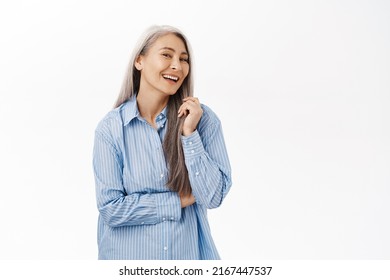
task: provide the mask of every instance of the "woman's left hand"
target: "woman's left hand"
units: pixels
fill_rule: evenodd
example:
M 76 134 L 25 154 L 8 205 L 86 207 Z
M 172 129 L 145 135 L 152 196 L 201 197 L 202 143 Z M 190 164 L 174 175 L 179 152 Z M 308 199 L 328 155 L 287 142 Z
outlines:
M 195 131 L 201 117 L 203 113 L 203 111 L 200 105 L 199 99 L 195 97 L 188 97 L 184 99 L 183 100 L 184 103 L 180 106 L 178 113 L 179 118 L 183 116 L 185 117 L 182 134 L 185 136 L 189 135 Z

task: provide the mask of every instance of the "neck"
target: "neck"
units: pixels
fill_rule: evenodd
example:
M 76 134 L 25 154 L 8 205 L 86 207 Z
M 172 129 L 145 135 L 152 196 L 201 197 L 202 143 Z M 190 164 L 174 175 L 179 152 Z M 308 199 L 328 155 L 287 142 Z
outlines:
M 139 112 L 142 117 L 150 124 L 154 127 L 156 127 L 156 123 L 155 122 L 156 118 L 161 111 L 167 106 L 169 100 L 169 96 L 165 96 L 157 97 L 155 95 L 146 93 L 146 95 L 143 91 L 139 91 L 137 95 L 137 103 Z

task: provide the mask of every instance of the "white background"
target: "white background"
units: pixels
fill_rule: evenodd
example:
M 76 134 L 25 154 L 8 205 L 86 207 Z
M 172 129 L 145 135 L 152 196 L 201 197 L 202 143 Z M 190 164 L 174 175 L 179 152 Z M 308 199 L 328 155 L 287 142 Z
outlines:
M 1 1 L 0 9 L 0 259 L 97 259 L 96 232 L 97 215 L 92 168 L 92 153 L 94 130 L 99 120 L 111 109 L 119 91 L 131 50 L 142 31 L 152 24 L 170 24 L 182 29 L 191 42 L 195 55 L 196 95 L 216 112 L 222 121 L 233 172 L 233 186 L 223 205 L 209 212 L 211 228 L 222 258 L 227 259 L 390 259 L 390 253 L 390 171 L 390 2 L 377 0 L 345 1 L 226 1 Z

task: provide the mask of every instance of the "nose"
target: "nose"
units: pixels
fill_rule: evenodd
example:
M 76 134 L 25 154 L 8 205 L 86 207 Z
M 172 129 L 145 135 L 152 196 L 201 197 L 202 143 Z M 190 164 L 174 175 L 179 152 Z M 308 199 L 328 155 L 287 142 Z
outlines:
M 179 59 L 172 59 L 171 64 L 171 69 L 180 71 L 181 70 L 182 70 L 181 64 Z

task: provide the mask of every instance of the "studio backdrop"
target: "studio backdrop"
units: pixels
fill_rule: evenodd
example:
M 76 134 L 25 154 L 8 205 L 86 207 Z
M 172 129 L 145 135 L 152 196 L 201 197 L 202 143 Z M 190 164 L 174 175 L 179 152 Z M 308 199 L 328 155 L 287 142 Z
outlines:
M 233 187 L 221 207 L 208 211 L 212 234 L 223 259 L 390 259 L 390 253 L 390 144 L 390 2 L 377 0 L 278 1 L 166 1 L 2 1 L 0 5 L 0 222 L 0 259 L 97 259 L 96 229 L 98 212 L 96 207 L 92 160 L 94 132 L 98 122 L 112 108 L 117 97 L 134 44 L 143 31 L 152 24 L 168 24 L 180 28 L 187 36 L 194 50 L 195 95 L 218 115 L 221 121 L 232 168 Z

